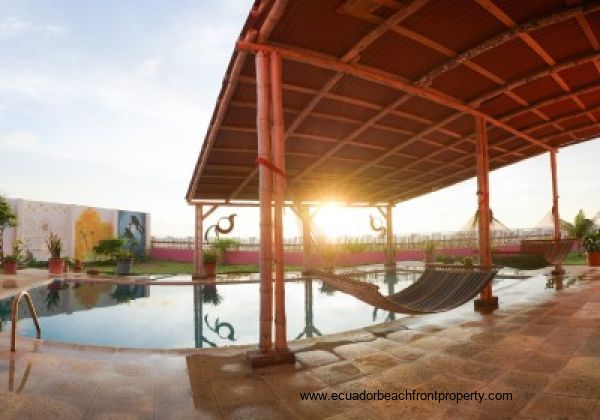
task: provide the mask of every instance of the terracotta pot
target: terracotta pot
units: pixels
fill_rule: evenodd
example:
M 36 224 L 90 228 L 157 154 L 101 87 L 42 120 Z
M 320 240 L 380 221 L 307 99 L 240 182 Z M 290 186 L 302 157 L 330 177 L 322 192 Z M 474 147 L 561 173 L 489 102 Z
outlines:
M 4 261 L 2 265 L 4 274 L 13 274 L 13 275 L 17 273 L 17 268 L 18 264 L 17 261 Z
M 593 267 L 600 267 L 600 251 L 594 251 L 592 252 L 587 252 L 587 256 L 588 266 Z
M 50 273 L 53 274 L 63 274 L 64 270 L 65 261 L 63 259 L 57 258 L 59 259 L 52 258 L 48 260 L 48 268 Z
M 77 260 L 74 262 L 73 271 L 75 273 L 81 273 L 83 265 L 81 261 Z
M 204 271 L 204 275 L 208 277 L 212 277 L 215 278 L 216 276 L 216 263 L 203 263 Z

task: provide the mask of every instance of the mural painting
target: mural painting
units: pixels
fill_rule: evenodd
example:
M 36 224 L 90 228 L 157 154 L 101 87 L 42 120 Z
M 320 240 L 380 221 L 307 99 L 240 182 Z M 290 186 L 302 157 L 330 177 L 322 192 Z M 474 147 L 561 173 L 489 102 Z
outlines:
M 114 227 L 111 221 L 107 221 L 103 220 L 102 216 L 98 210 L 93 208 L 87 208 L 80 213 L 75 222 L 75 257 L 84 260 L 93 258 L 93 247 L 97 245 L 100 240 L 109 239 L 113 238 L 114 234 Z
M 47 259 L 49 255 L 46 245 L 46 240 L 51 232 L 57 234 L 63 242 L 63 248 L 66 252 L 72 242 L 70 242 L 71 235 L 68 217 L 68 212 L 69 206 L 64 204 L 30 201 L 24 201 L 18 210 L 18 238 L 24 242 L 27 250 L 35 259 L 42 260 Z
M 125 240 L 125 246 L 135 255 L 139 257 L 143 256 L 145 252 L 146 232 L 145 233 L 146 217 L 145 213 L 138 212 L 122 211 L 120 209 L 118 216 L 118 238 Z

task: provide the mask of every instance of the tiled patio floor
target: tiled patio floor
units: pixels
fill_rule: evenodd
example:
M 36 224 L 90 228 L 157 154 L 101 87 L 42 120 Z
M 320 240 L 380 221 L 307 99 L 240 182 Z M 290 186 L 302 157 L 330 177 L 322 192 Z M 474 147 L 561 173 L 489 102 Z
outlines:
M 600 418 L 600 270 L 573 288 L 501 299 L 501 309 L 490 315 L 482 315 L 468 310 L 400 320 L 367 329 L 291 343 L 298 360 L 295 366 L 269 367 L 253 371 L 244 364 L 244 352 L 250 347 L 237 347 L 195 351 L 152 351 L 80 346 L 20 339 L 18 353 L 8 352 L 9 336 L 0 333 L 0 419 L 63 419 L 80 418 L 107 419 L 254 418 L 258 419 L 317 418 L 362 419 L 422 418 L 426 419 L 447 418 Z M 412 401 L 302 401 L 298 393 L 312 391 L 337 392 L 401 392 L 414 390 L 425 392 L 511 392 L 513 401 L 416 402 Z

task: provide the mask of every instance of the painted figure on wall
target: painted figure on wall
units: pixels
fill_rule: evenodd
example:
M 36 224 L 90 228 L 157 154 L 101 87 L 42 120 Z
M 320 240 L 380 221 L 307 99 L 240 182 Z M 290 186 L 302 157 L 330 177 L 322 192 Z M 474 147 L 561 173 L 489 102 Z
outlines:
M 103 221 L 98 211 L 92 208 L 86 208 L 78 217 L 75 224 L 75 257 L 84 260 L 91 257 L 93 247 L 99 244 L 99 240 L 110 239 L 113 237 L 113 224 L 110 222 Z
M 118 222 L 118 237 L 125 240 L 125 246 L 134 254 L 139 257 L 143 256 L 145 251 L 145 242 L 146 238 L 145 225 L 146 217 L 145 213 L 125 211 L 119 211 Z

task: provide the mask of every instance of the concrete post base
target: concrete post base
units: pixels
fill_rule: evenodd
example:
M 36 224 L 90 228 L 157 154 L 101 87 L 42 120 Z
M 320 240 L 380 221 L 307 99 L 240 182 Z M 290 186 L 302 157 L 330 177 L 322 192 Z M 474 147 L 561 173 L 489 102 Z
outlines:
M 257 350 L 253 350 L 246 352 L 246 361 L 250 367 L 255 368 L 284 364 L 291 364 L 295 363 L 295 354 L 289 350 L 264 352 Z
M 485 312 L 491 312 L 499 308 L 498 300 L 498 296 L 493 296 L 490 300 L 476 299 L 474 302 L 474 308 L 476 311 Z

